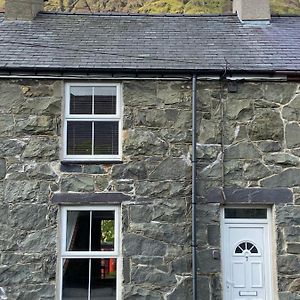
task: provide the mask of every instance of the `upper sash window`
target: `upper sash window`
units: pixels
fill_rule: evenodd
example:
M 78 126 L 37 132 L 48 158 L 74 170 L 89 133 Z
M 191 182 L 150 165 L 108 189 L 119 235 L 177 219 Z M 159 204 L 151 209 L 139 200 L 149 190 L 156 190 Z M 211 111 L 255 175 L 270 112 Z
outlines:
M 66 98 L 64 128 L 64 160 L 85 161 L 94 161 L 98 160 L 107 161 L 121 160 L 121 86 L 118 84 L 66 84 Z

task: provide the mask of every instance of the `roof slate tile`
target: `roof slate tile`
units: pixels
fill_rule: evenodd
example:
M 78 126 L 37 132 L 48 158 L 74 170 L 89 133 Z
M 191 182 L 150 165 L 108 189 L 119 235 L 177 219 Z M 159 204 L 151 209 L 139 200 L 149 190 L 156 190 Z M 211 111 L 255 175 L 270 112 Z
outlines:
M 163 16 L 110 14 L 90 15 L 40 13 L 33 22 L 4 21 L 4 15 L 0 13 L 0 68 L 37 68 L 83 69 L 87 68 L 98 70 L 108 69 L 149 70 L 222 70 L 226 66 L 232 70 L 263 71 L 300 71 L 300 17 L 273 17 L 270 25 L 250 26 L 241 24 L 236 15 L 212 16 L 183 16 L 179 15 Z

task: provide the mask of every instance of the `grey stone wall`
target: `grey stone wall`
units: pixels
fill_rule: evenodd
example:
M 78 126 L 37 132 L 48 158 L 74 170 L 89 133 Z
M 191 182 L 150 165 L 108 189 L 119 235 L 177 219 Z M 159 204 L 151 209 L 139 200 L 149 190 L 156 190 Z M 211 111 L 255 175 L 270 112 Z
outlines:
M 191 82 L 147 81 L 123 81 L 124 117 L 123 164 L 76 164 L 62 165 L 59 158 L 61 139 L 61 116 L 63 97 L 63 81 L 38 80 L 0 80 L 0 286 L 4 287 L 10 299 L 54 299 L 55 287 L 57 244 L 57 206 L 50 203 L 51 195 L 55 192 L 120 192 L 131 196 L 131 200 L 122 204 L 123 261 L 123 299 L 174 300 L 191 299 L 191 163 L 190 159 L 191 143 Z M 300 161 L 300 91 L 298 83 L 239 83 L 238 93 L 228 93 L 226 84 L 221 85 L 217 82 L 201 82 L 198 87 L 201 100 L 199 111 L 198 166 L 198 218 L 199 300 L 215 300 L 222 299 L 220 260 L 218 256 L 220 250 L 219 203 L 206 203 L 209 190 L 222 185 L 221 130 L 223 123 L 225 144 L 224 177 L 226 187 L 289 187 L 294 196 L 292 204 L 277 204 L 275 208 L 276 219 L 278 278 L 280 299 L 299 299 L 300 189 L 299 183 Z M 224 119 L 222 115 L 220 95 L 224 101 Z
M 131 200 L 122 204 L 122 222 L 124 267 L 123 290 L 124 299 L 178 299 L 184 294 L 190 294 L 190 233 L 191 221 L 190 217 L 191 169 L 190 157 L 191 131 L 190 83 L 179 82 L 155 81 L 144 82 L 138 81 L 123 82 L 124 118 L 123 164 L 61 164 L 59 157 L 59 150 L 61 142 L 61 118 L 63 87 L 63 81 L 29 80 L 1 80 L 0 85 L 0 168 L 1 184 L 0 195 L 0 245 L 1 249 L 0 266 L 0 286 L 4 287 L 10 299 L 53 299 L 55 292 L 55 281 L 57 242 L 59 235 L 57 231 L 57 206 L 51 204 L 50 199 L 53 192 L 121 192 L 131 196 Z
M 300 87 L 299 83 L 292 83 L 258 82 L 246 83 L 238 82 L 238 93 L 228 93 L 227 83 L 202 83 L 198 86 L 201 100 L 200 113 L 202 119 L 198 141 L 198 200 L 200 204 L 198 208 L 199 238 L 199 273 L 209 284 L 211 298 L 205 292 L 200 299 L 222 299 L 221 292 L 221 262 L 215 254 L 220 251 L 220 203 L 208 203 L 208 196 L 211 190 L 224 184 L 224 188 L 289 188 L 293 195 L 293 203 L 278 203 L 274 200 L 275 225 L 277 246 L 277 260 L 279 299 L 300 299 L 300 249 L 300 204 L 299 200 L 300 168 Z M 224 171 L 222 167 L 222 159 L 221 138 L 222 130 L 224 138 Z M 222 117 L 222 100 L 223 104 L 224 117 Z
M 61 83 L 49 81 L 42 82 L 27 80 L 18 81 L 8 80 L 1 80 L 0 85 L 0 198 L 0 286 L 4 287 L 9 299 L 53 299 L 55 290 L 56 240 L 56 215 L 57 207 L 50 205 L 49 198 L 51 190 L 58 189 L 59 176 L 55 169 L 58 163 L 59 133 L 61 110 Z

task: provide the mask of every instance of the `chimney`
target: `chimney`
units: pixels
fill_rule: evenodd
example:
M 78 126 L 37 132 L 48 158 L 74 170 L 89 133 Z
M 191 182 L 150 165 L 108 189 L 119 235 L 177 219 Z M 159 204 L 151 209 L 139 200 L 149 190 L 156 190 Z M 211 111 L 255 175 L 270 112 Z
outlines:
M 35 18 L 38 13 L 43 10 L 44 2 L 44 0 L 6 0 L 5 3 L 5 16 L 6 20 L 14 20 L 31 21 Z
M 262 23 L 269 24 L 271 17 L 270 4 L 270 0 L 233 0 L 233 12 L 238 14 L 238 16 L 243 23 L 256 23 L 260 24 Z

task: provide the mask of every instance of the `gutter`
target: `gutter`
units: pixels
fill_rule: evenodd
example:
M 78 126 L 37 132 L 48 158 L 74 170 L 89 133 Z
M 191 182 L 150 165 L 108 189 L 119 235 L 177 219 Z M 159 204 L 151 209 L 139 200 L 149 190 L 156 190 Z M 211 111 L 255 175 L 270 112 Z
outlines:
M 16 67 L 0 66 L 0 75 L 14 75 L 25 76 L 29 74 L 33 75 L 46 76 L 52 75 L 57 76 L 68 76 L 76 74 L 77 76 L 81 75 L 88 76 L 97 76 L 101 75 L 105 76 L 109 75 L 113 77 L 122 76 L 140 77 L 141 76 L 163 76 L 173 75 L 189 77 L 191 74 L 195 74 L 199 76 L 217 76 L 219 77 L 224 75 L 224 67 L 220 66 L 220 68 L 210 69 L 161 69 L 155 68 L 151 69 L 135 68 L 114 68 L 110 69 L 96 68 L 52 67 L 48 66 L 40 67 Z M 227 71 L 228 80 L 232 77 L 250 75 L 258 76 L 277 77 L 281 75 L 286 76 L 300 76 L 300 71 L 294 70 L 253 70 L 231 69 Z

